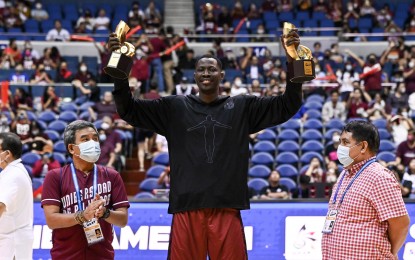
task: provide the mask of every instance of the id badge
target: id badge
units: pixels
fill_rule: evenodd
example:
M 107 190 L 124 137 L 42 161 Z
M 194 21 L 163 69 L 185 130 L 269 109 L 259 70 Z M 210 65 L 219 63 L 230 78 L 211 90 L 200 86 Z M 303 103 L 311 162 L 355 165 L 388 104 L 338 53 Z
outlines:
M 326 217 L 326 218 L 322 232 L 325 233 L 332 233 L 334 226 L 335 222 L 338 212 L 338 210 L 336 210 L 332 209 L 331 211 L 330 209 Z
M 85 233 L 88 244 L 89 245 L 95 244 L 100 242 L 104 240 L 102 230 L 99 223 L 96 218 L 94 218 L 90 221 L 86 222 L 83 224 L 83 228 Z

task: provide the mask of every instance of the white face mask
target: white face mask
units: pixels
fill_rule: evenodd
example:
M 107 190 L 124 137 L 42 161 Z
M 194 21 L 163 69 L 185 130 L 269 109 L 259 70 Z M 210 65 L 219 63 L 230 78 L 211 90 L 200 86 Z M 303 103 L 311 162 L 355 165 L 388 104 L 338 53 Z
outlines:
M 352 65 L 346 65 L 346 70 L 350 71 L 352 69 Z
M 104 122 L 101 124 L 101 128 L 104 130 L 106 130 L 110 128 L 110 125 L 108 123 Z
M 99 136 L 99 140 L 103 142 L 104 141 L 106 140 L 106 135 L 104 134 L 100 134 Z
M 91 141 L 84 142 L 78 145 L 80 150 L 80 154 L 79 157 L 85 161 L 87 162 L 94 163 L 99 159 L 101 152 L 100 146 L 99 142 L 93 141 L 95 140 L 89 140 Z
M 339 135 L 335 135 L 332 137 L 332 141 L 336 143 L 340 141 L 340 136 Z
M 87 67 L 85 66 L 81 66 L 80 69 L 81 72 L 86 72 L 87 71 Z
M 355 158 L 351 158 L 349 154 L 351 148 L 352 148 L 360 144 L 360 143 L 357 144 L 351 147 L 348 147 L 341 145 L 338 146 L 337 153 L 338 159 L 343 166 L 346 167 L 352 164 L 354 161 L 359 155 L 358 154 Z
M 240 87 L 242 85 L 242 81 L 241 80 L 237 80 L 233 83 L 238 87 Z

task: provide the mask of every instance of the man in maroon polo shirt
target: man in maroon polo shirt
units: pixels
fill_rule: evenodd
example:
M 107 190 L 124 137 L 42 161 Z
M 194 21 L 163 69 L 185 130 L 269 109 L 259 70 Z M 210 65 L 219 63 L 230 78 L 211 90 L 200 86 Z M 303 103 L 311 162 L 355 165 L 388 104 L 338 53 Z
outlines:
M 113 169 L 95 165 L 100 155 L 100 150 L 98 132 L 92 123 L 78 119 L 67 126 L 64 133 L 64 141 L 68 152 L 73 160 L 72 164 L 48 172 L 44 181 L 41 204 L 44 210 L 47 225 L 52 231 L 52 238 L 53 246 L 51 250 L 52 259 L 86 259 L 100 259 L 114 259 L 114 250 L 111 244 L 113 239 L 112 225 L 123 227 L 127 224 L 129 204 L 123 182 L 118 172 Z M 100 229 L 102 236 L 97 236 L 96 229 Z

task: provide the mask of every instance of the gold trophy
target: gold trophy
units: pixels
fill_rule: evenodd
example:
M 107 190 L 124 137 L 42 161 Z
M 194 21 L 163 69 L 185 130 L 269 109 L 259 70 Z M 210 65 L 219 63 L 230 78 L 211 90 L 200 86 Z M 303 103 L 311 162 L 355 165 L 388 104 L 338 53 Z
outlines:
M 293 44 L 289 46 L 285 45 L 288 54 L 294 61 L 288 66 L 292 66 L 293 76 L 289 81 L 296 83 L 301 83 L 315 79 L 315 65 L 312 56 L 312 52 L 307 46 L 299 45 L 297 49 Z M 283 34 L 286 35 L 291 31 L 289 30 L 295 29 L 295 27 L 292 23 L 284 22 L 283 29 Z M 284 44 L 286 44 L 286 38 L 284 38 Z
M 132 56 L 135 54 L 135 47 L 131 43 L 125 42 L 126 38 L 126 35 L 130 28 L 125 22 L 121 20 L 117 26 L 115 30 L 116 37 L 120 40 L 121 48 L 116 50 L 112 52 L 108 63 L 104 70 L 107 74 L 115 78 L 122 79 L 128 78 L 133 62 Z

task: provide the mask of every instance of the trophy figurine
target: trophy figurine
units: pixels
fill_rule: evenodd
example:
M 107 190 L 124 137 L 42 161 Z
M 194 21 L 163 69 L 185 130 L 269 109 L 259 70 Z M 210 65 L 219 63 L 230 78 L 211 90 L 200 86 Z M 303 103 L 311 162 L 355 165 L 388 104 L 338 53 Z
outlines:
M 112 52 L 108 63 L 104 70 L 107 74 L 115 78 L 122 79 L 128 78 L 133 62 L 132 57 L 135 53 L 135 47 L 131 43 L 125 42 L 126 38 L 126 35 L 130 28 L 125 22 L 121 20 L 117 26 L 115 30 L 116 37 L 120 40 L 121 48 L 116 50 Z
M 289 46 L 285 45 L 288 55 L 294 60 L 291 65 L 292 66 L 293 76 L 289 81 L 296 83 L 301 83 L 315 79 L 315 66 L 314 62 L 312 58 L 312 54 L 311 50 L 307 47 L 300 44 L 297 49 L 293 44 Z M 283 29 L 283 34 L 286 35 L 291 31 L 289 30 L 295 29 L 295 27 L 292 23 L 284 22 Z M 286 44 L 286 40 L 284 37 L 284 44 Z

